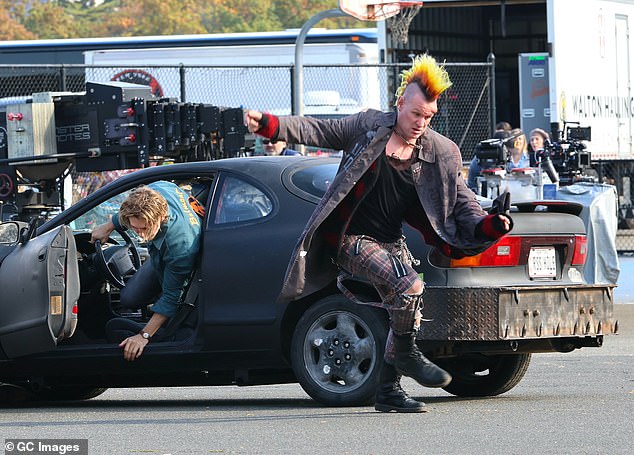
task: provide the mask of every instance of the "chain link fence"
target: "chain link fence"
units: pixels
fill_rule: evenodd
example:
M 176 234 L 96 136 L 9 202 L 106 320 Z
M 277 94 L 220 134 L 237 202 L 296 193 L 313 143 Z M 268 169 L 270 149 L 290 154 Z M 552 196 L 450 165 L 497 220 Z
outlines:
M 593 162 L 593 170 L 601 182 L 616 186 L 619 200 L 618 219 L 618 229 L 616 241 L 618 251 L 623 253 L 634 254 L 634 161 L 630 160 L 614 160 L 612 161 L 597 161 Z

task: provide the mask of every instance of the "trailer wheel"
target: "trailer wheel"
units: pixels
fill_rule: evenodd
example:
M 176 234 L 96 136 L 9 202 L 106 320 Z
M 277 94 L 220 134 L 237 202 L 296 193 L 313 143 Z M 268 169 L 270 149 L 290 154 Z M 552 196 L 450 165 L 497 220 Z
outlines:
M 445 369 L 453 376 L 452 382 L 443 389 L 454 395 L 462 397 L 479 397 L 500 395 L 510 390 L 518 384 L 524 376 L 530 363 L 531 353 L 524 354 L 500 355 L 467 354 L 450 359 L 441 359 L 436 362 Z

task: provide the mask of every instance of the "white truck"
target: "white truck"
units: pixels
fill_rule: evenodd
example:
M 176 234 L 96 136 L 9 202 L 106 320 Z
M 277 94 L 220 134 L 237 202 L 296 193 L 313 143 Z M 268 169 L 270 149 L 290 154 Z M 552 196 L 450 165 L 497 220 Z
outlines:
M 294 62 L 294 41 L 298 31 L 217 35 L 205 46 L 161 47 L 160 42 L 146 48 L 93 50 L 85 52 L 85 63 L 92 66 L 86 69 L 86 80 L 98 82 L 117 80 L 151 85 L 156 95 L 187 101 L 234 107 L 242 106 L 282 114 L 290 113 L 292 104 L 291 95 L 292 66 Z M 315 29 L 310 32 L 304 49 L 305 79 L 304 91 L 305 113 L 309 115 L 324 115 L 333 116 L 353 113 L 365 108 L 386 108 L 387 98 L 380 88 L 381 80 L 377 66 L 379 55 L 375 29 L 327 30 Z M 174 38 L 164 37 L 168 42 Z
M 549 74 L 550 118 L 552 123 L 578 122 L 583 126 L 592 126 L 592 139 L 588 144 L 593 160 L 620 159 L 634 159 L 634 89 L 633 85 L 634 71 L 634 50 L 629 31 L 629 23 L 634 21 L 634 1 L 588 0 L 581 2 L 573 0 L 549 0 L 547 4 L 549 41 L 552 45 Z

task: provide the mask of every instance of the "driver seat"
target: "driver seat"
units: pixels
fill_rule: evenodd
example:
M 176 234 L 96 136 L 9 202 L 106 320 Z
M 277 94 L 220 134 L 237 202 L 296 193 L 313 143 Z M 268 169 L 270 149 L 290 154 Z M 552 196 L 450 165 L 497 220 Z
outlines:
M 165 325 L 158 330 L 152 338 L 152 343 L 163 341 L 180 341 L 188 339 L 195 331 L 197 324 L 198 316 L 195 310 L 197 305 L 200 283 L 200 268 L 197 260 L 197 264 L 187 284 L 183 293 L 183 297 L 179 303 L 175 315 L 170 318 Z M 146 323 L 137 321 L 122 317 L 115 317 L 108 321 L 105 328 L 106 338 L 109 343 L 119 343 L 125 339 L 138 333 L 145 327 Z

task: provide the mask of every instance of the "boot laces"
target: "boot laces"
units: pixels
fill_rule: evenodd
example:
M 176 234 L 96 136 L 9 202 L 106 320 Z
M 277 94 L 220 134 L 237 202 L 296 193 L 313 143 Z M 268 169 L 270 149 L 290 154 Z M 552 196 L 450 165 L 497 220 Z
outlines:
M 384 395 L 386 395 L 393 398 L 399 397 L 398 398 L 406 399 L 405 400 L 410 398 L 400 385 L 400 384 L 397 380 L 392 386 L 391 390 Z
M 423 354 L 418 348 L 415 344 L 413 348 L 410 352 L 408 357 L 410 357 L 418 362 L 422 363 L 427 364 L 431 363 Z

